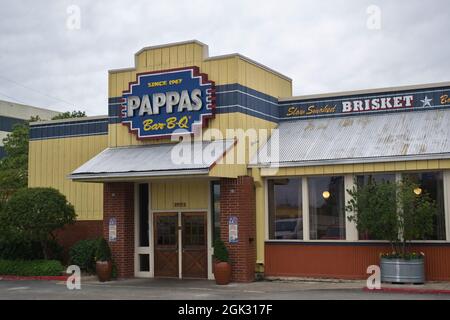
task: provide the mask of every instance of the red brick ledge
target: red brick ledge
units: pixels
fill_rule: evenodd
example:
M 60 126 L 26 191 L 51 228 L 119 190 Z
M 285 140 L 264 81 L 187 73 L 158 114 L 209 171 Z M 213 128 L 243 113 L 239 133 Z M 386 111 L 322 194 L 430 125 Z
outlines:
M 410 288 L 412 287 L 404 288 L 394 288 L 388 287 L 377 289 L 370 289 L 364 286 L 363 291 L 368 292 L 372 292 L 376 293 L 381 292 L 396 293 L 417 294 L 450 294 L 450 290 L 442 289 L 428 289 Z
M 65 281 L 70 277 L 65 275 L 61 276 L 25 276 L 5 275 L 0 275 L 0 282 L 1 280 L 8 281 L 13 281 L 32 280 L 51 281 Z

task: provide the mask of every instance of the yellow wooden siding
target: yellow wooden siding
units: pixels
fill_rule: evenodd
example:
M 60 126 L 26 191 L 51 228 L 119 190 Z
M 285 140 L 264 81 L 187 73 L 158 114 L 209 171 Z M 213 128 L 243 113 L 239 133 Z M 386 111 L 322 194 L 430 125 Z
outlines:
M 77 220 L 101 220 L 103 217 L 103 184 L 74 182 L 67 178 L 71 172 L 106 148 L 108 144 L 108 139 L 107 135 L 94 135 L 92 136 L 74 137 L 58 139 L 36 140 L 29 142 L 29 187 L 52 187 L 57 189 L 67 197 L 68 201 L 74 205 L 77 216 Z
M 151 210 L 176 210 L 180 209 L 185 210 L 208 209 L 209 189 L 209 181 L 203 180 L 189 179 L 191 180 L 159 181 L 151 182 Z M 176 206 L 176 203 L 183 203 L 187 206 Z
M 238 56 L 229 56 L 208 58 L 203 56 L 205 48 L 199 43 L 192 42 L 190 43 L 178 44 L 162 47 L 146 49 L 136 55 L 135 64 L 135 69 L 128 69 L 109 72 L 109 97 L 117 97 L 122 95 L 123 91 L 128 89 L 129 81 L 136 81 L 136 73 L 147 72 L 191 66 L 199 66 L 200 72 L 208 74 L 209 79 L 220 85 L 237 83 L 275 97 L 292 96 L 292 85 L 291 81 L 252 63 Z M 233 114 L 220 114 L 210 123 L 209 128 L 216 128 L 222 131 L 228 128 L 265 128 L 275 126 L 272 122 L 241 114 L 237 116 Z M 130 134 L 126 126 L 119 124 L 110 124 L 109 129 L 109 136 L 108 143 L 110 147 L 170 142 L 169 138 L 159 139 L 136 140 L 136 134 Z
M 272 169 L 261 168 L 261 176 L 287 176 L 310 175 L 322 175 L 341 174 L 364 173 L 391 172 L 408 171 L 427 170 L 450 169 L 450 160 L 446 159 L 441 160 L 423 160 L 407 161 L 385 162 L 375 163 L 353 164 L 317 166 L 297 167 L 281 168 L 276 172 Z
M 266 141 L 260 133 L 259 130 L 269 130 L 273 129 L 277 126 L 275 123 L 263 120 L 259 118 L 239 113 L 226 114 L 227 127 L 219 125 L 220 130 L 223 138 L 230 139 L 234 139 L 236 136 L 230 136 L 231 131 L 227 133 L 226 129 L 239 128 L 245 131 L 249 129 L 255 129 L 256 130 L 257 145 L 253 144 L 247 137 L 243 139 L 238 137 L 236 145 L 230 151 L 226 153 L 224 158 L 210 170 L 209 175 L 213 177 L 235 177 L 247 174 L 247 165 L 259 147 L 263 145 Z M 238 161 L 238 152 L 244 152 L 245 158 L 245 162 L 243 163 Z M 220 114 L 214 121 L 221 122 L 224 115 Z M 206 137 L 204 135 L 204 140 L 210 140 L 210 136 Z M 269 131 L 267 137 L 271 136 Z M 251 143 L 253 146 L 249 147 Z

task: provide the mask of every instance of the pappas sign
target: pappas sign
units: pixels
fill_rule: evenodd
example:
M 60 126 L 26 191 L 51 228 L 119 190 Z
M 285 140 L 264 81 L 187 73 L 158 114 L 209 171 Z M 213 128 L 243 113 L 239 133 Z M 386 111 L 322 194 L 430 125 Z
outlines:
M 215 109 L 215 93 L 214 82 L 208 80 L 206 74 L 200 74 L 197 67 L 187 67 L 189 68 L 176 69 L 157 72 L 138 74 L 136 81 L 129 84 L 129 90 L 124 92 L 122 98 L 121 123 L 129 126 L 130 131 L 135 132 L 139 138 L 151 138 L 169 136 L 173 134 L 190 134 L 197 133 L 201 127 L 206 126 L 208 119 L 213 117 Z

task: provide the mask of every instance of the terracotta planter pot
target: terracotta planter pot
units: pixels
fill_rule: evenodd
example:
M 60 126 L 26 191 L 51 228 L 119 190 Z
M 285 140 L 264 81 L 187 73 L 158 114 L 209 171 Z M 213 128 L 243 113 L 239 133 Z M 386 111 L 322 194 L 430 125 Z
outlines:
M 110 281 L 111 280 L 112 270 L 112 262 L 110 261 L 96 261 L 96 271 L 99 281 L 102 282 Z
M 225 285 L 231 282 L 231 265 L 227 262 L 216 262 L 214 266 L 214 273 L 216 284 L 221 285 Z

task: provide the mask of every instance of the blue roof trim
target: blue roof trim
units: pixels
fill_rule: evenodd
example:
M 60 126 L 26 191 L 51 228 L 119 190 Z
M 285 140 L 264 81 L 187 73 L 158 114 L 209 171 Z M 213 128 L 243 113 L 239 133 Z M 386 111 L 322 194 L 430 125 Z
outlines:
M 48 124 L 36 125 L 31 126 L 30 131 L 30 140 L 36 140 L 56 138 L 74 137 L 78 136 L 95 135 L 99 135 L 108 134 L 108 125 L 109 121 L 108 117 L 103 119 L 97 119 L 82 121 L 62 122 Z
M 216 113 L 227 113 L 238 112 L 250 115 L 274 122 L 278 122 L 278 99 L 250 88 L 249 88 L 236 83 L 234 84 L 220 85 L 216 86 Z M 121 97 L 109 98 L 108 113 L 110 119 L 110 123 L 120 123 L 120 105 Z
M 276 123 L 294 120 L 307 120 L 323 118 L 342 117 L 365 115 L 379 115 L 388 113 L 407 112 L 412 112 L 426 110 L 446 109 L 450 107 L 450 104 L 439 104 L 439 98 L 441 94 L 446 94 L 450 96 L 450 86 L 439 86 L 431 88 L 401 90 L 371 93 L 345 94 L 337 94 L 336 96 L 313 98 L 299 99 L 288 101 L 278 101 L 277 98 L 239 84 L 236 83 L 216 86 L 216 110 L 217 114 L 233 113 L 237 112 L 253 116 Z M 385 110 L 350 112 L 348 113 L 342 112 L 341 100 L 351 101 L 359 99 L 365 99 L 400 96 L 403 95 L 414 95 L 414 104 L 412 108 L 394 108 Z M 300 115 L 287 116 L 287 112 L 290 107 L 297 107 L 301 109 L 305 109 L 313 105 L 318 108 L 326 107 L 331 101 L 336 107 L 335 112 L 325 113 L 316 113 Z M 120 105 L 121 97 L 109 98 L 108 112 L 110 119 L 109 123 L 120 123 Z M 426 97 L 431 97 L 433 105 L 427 108 L 423 108 L 418 104 Z

